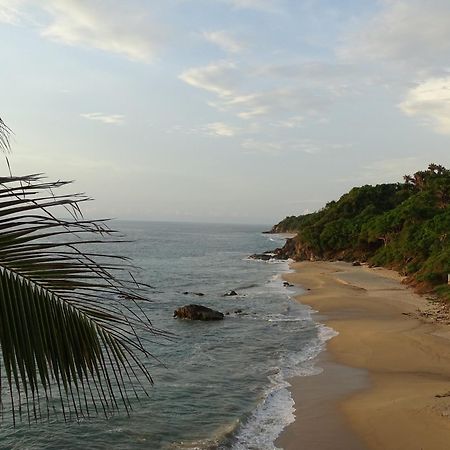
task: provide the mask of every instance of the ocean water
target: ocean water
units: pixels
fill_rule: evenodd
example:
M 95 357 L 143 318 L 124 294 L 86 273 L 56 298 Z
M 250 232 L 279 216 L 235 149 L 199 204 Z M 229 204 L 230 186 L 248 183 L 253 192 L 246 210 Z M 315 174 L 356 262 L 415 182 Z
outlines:
M 151 359 L 146 363 L 156 384 L 150 388 L 150 395 L 137 404 L 129 417 L 123 412 L 107 420 L 101 417 L 79 422 L 55 422 L 36 425 L 3 426 L 0 430 L 0 448 L 25 449 L 138 449 L 167 450 L 188 449 L 273 450 L 275 439 L 286 425 L 293 421 L 294 405 L 288 389 L 288 379 L 295 375 L 313 375 L 319 371 L 314 365 L 314 359 L 333 332 L 311 319 L 311 310 L 291 298 L 302 290 L 282 286 L 281 274 L 289 270 L 286 262 L 265 262 L 246 259 L 248 255 L 280 246 L 284 241 L 276 235 L 261 234 L 264 226 L 160 223 L 139 222 L 119 222 L 114 225 L 133 241 L 112 250 L 132 258 L 141 269 L 141 280 L 156 287 L 151 296 L 152 302 L 144 306 L 154 325 L 175 334 L 172 342 L 160 340 L 148 346 L 159 361 Z M 217 322 L 186 321 L 172 318 L 174 309 L 188 303 L 198 303 L 228 313 L 225 320 Z M 186 291 L 205 293 L 203 297 L 182 294 Z M 237 290 L 237 297 L 223 297 L 229 290 Z

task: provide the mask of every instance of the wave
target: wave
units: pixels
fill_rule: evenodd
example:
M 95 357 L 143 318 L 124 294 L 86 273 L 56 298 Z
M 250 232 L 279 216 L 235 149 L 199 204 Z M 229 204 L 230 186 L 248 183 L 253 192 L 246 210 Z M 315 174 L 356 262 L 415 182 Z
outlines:
M 283 429 L 295 420 L 295 405 L 289 389 L 290 385 L 288 379 L 297 376 L 310 376 L 320 374 L 322 369 L 315 365 L 315 359 L 325 348 L 326 341 L 337 335 L 336 331 L 321 324 L 317 324 L 317 338 L 308 345 L 302 352 L 292 353 L 280 364 L 281 368 L 270 379 L 271 383 L 262 400 L 248 419 L 238 430 L 231 448 L 235 450 L 246 450 L 250 449 L 267 450 L 278 450 L 274 443 Z M 218 448 L 225 450 L 225 446 Z

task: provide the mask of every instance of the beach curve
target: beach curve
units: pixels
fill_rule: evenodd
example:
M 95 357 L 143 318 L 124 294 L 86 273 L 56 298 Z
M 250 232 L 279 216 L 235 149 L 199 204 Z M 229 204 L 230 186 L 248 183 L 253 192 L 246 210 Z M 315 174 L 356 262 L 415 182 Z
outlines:
M 397 273 L 384 269 L 373 269 L 341 262 L 301 262 L 290 265 L 293 272 L 285 274 L 284 278 L 309 290 L 306 295 L 297 296 L 297 300 L 319 312 L 318 320 L 340 333 L 328 342 L 327 350 L 317 363 L 325 368 L 326 377 L 295 378 L 291 380 L 292 392 L 296 406 L 296 421 L 285 429 L 277 441 L 277 446 L 286 449 L 312 448 L 319 450 L 342 448 L 392 450 L 446 450 L 450 441 L 450 327 L 423 311 L 433 311 L 433 306 L 425 299 L 401 284 L 401 278 Z M 311 419 L 311 410 L 325 404 L 326 408 Z M 305 423 L 314 430 L 305 430 Z M 331 390 L 324 387 L 329 385 L 336 387 Z M 310 392 L 317 392 L 312 399 Z M 306 403 L 309 409 L 302 408 Z

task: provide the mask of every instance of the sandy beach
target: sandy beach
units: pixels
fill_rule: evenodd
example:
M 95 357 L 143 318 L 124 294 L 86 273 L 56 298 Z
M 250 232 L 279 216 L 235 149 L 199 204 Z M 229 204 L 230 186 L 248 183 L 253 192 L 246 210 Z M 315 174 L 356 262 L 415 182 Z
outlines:
M 375 269 L 338 262 L 303 262 L 292 264 L 293 272 L 286 274 L 284 279 L 310 290 L 296 299 L 318 311 L 316 319 L 340 333 L 328 342 L 326 352 L 319 358 L 318 365 L 324 369 L 321 375 L 291 379 L 293 397 L 296 404 L 296 421 L 285 429 L 277 441 L 277 446 L 286 450 L 376 449 L 381 450 L 445 450 L 450 448 L 450 327 L 440 315 L 438 308 L 425 298 L 415 294 L 401 283 L 401 278 L 397 273 L 383 269 Z

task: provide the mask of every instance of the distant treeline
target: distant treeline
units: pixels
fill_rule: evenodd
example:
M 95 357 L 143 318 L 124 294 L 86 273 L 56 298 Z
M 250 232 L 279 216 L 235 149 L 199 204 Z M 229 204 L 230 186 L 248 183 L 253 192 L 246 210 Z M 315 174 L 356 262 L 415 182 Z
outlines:
M 441 165 L 430 164 L 428 169 L 404 176 L 404 183 L 381 184 L 374 186 L 368 185 L 353 188 L 337 201 L 333 201 L 317 212 L 304 215 L 287 217 L 273 228 L 271 232 L 296 232 L 297 236 L 287 242 L 281 253 L 298 260 L 305 259 L 336 259 L 365 261 L 372 265 L 382 266 L 395 269 L 407 276 L 407 280 L 423 292 L 433 289 L 444 298 L 450 299 L 450 289 L 447 283 L 447 276 L 450 272 L 450 171 Z

